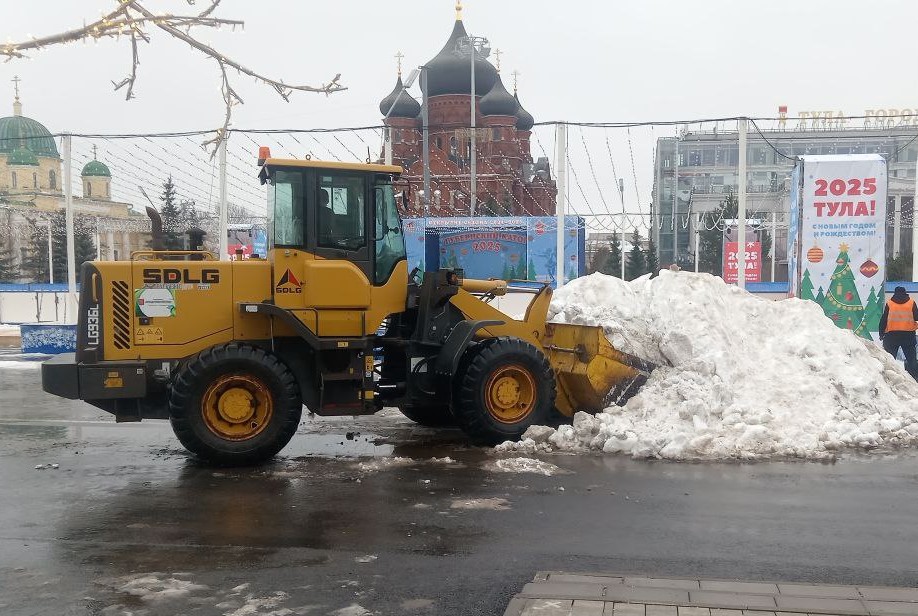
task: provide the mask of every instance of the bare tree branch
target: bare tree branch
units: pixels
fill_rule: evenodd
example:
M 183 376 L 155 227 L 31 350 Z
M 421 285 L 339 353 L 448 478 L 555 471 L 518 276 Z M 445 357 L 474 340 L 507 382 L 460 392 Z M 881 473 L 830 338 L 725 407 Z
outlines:
M 156 13 L 148 10 L 137 0 L 115 0 L 119 6 L 115 9 L 83 27 L 27 41 L 0 44 L 0 57 L 5 57 L 6 61 L 26 57 L 25 52 L 52 46 L 80 41 L 129 36 L 131 41 L 132 62 L 130 75 L 117 82 L 112 81 L 114 91 L 126 89 L 126 101 L 135 98 L 134 91 L 139 63 L 138 41 L 150 43 L 150 39 L 145 27 L 155 26 L 172 37 L 185 43 L 217 62 L 221 72 L 221 91 L 225 105 L 224 121 L 213 139 L 207 141 L 204 146 L 217 145 L 226 137 L 231 122 L 233 106 L 244 103 L 229 81 L 227 69 L 231 68 L 269 86 L 285 101 L 289 102 L 291 94 L 295 91 L 330 94 L 347 89 L 340 82 L 340 73 L 335 75 L 331 80 L 318 86 L 289 84 L 281 80 L 271 78 L 245 66 L 198 39 L 190 33 L 195 27 L 216 28 L 226 24 L 232 28 L 245 26 L 243 21 L 219 18 L 211 16 L 221 4 L 221 0 L 208 0 L 208 7 L 195 15 L 176 15 L 168 13 Z M 194 6 L 197 0 L 186 0 L 188 5 Z

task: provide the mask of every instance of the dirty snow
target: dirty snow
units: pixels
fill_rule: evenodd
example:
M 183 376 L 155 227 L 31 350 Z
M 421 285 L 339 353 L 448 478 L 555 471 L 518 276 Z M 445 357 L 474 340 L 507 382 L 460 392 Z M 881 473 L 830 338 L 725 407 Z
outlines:
M 24 360 L 20 361 L 12 360 L 0 360 L 0 372 L 8 370 L 12 371 L 17 370 L 39 370 L 42 362 L 33 360 Z
M 167 574 L 155 572 L 132 576 L 128 576 L 100 581 L 100 584 L 116 591 L 134 596 L 147 603 L 153 603 L 185 597 L 194 592 L 207 589 L 207 586 L 196 584 L 180 577 L 188 577 L 188 574 Z
M 503 498 L 481 498 L 477 499 L 457 499 L 453 500 L 450 506 L 451 509 L 470 510 L 507 510 L 511 508 L 509 502 Z
M 548 316 L 554 321 L 601 326 L 615 347 L 659 364 L 642 389 L 622 406 L 611 406 L 595 416 L 578 412 L 572 424 L 554 430 L 537 426 L 528 431 L 521 442 L 500 444 L 499 450 L 533 452 L 592 450 L 666 459 L 750 459 L 789 456 L 816 459 L 833 457 L 839 450 L 901 447 L 918 444 L 918 385 L 895 360 L 877 345 L 836 327 L 815 303 L 794 298 L 777 302 L 763 300 L 707 274 L 663 271 L 657 278 L 643 277 L 630 283 L 598 273 L 575 280 L 557 291 Z
M 357 469 L 364 472 L 374 472 L 394 468 L 400 468 L 409 466 L 415 463 L 413 459 L 405 457 L 396 457 L 383 457 L 365 462 L 361 462 L 356 465 Z
M 517 473 L 527 473 L 540 474 L 546 476 L 550 476 L 566 472 L 556 465 L 537 459 L 525 457 L 515 457 L 496 460 L 485 464 L 485 469 L 494 472 Z

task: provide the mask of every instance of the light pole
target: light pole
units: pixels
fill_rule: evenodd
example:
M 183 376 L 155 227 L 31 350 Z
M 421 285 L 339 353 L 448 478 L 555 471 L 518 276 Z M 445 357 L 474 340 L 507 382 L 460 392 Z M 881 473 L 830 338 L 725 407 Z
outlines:
M 477 203 L 477 178 L 476 159 L 477 155 L 476 132 L 476 118 L 475 61 L 479 54 L 483 58 L 487 58 L 490 54 L 490 47 L 488 39 L 484 37 L 469 36 L 457 39 L 456 53 L 462 55 L 468 54 L 470 59 L 471 88 L 470 105 L 471 117 L 470 130 L 470 216 L 474 216 Z

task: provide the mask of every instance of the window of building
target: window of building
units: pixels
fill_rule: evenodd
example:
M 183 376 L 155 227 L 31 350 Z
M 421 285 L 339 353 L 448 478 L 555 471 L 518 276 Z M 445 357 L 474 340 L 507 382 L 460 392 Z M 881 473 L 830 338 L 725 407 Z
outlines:
M 441 150 L 443 149 L 442 138 L 440 137 L 436 137 L 436 144 L 437 148 Z
M 15 189 L 18 185 L 16 172 L 11 172 L 11 187 Z
M 91 184 L 88 180 L 85 185 L 85 196 L 87 197 L 91 197 L 92 195 Z
M 716 147 L 713 145 L 706 145 L 702 150 L 702 166 L 713 166 L 715 163 L 715 155 Z
M 54 170 L 50 170 L 49 173 L 49 188 L 53 190 L 57 189 L 56 180 L 56 173 Z
M 39 187 L 38 180 L 38 175 L 37 173 L 33 173 L 33 187 L 37 189 Z
M 109 183 L 105 183 L 105 195 L 106 197 L 110 197 L 110 185 Z
M 497 141 L 501 140 L 501 132 L 500 128 L 496 127 L 492 127 L 492 140 Z

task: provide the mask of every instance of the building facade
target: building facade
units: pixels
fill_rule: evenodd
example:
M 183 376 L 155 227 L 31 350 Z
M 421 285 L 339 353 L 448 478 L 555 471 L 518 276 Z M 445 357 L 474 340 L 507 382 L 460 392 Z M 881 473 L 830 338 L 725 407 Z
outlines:
M 802 123 L 790 130 L 786 129 L 786 123 L 779 123 L 777 130 L 763 130 L 761 135 L 751 129 L 747 135 L 747 217 L 756 232 L 767 231 L 773 238 L 773 255 L 765 255 L 762 267 L 763 280 L 770 280 L 774 268 L 774 280 L 786 280 L 786 236 L 791 174 L 796 156 L 878 153 L 887 159 L 889 176 L 888 209 L 888 257 L 911 250 L 911 226 L 915 185 L 916 160 L 918 156 L 918 127 L 907 124 L 879 128 L 872 124 L 857 128 L 835 123 Z M 708 131 L 683 132 L 677 137 L 665 137 L 657 140 L 655 156 L 653 201 L 654 215 L 653 234 L 662 268 L 675 263 L 688 270 L 694 266 L 696 234 L 706 222 L 698 217 L 705 212 L 717 211 L 728 194 L 738 190 L 738 132 Z
M 35 227 L 44 226 L 52 236 L 64 232 L 51 226 L 58 213 L 65 209 L 62 162 L 55 139 L 43 124 L 24 115 L 17 91 L 11 116 L 0 118 L 0 230 L 0 241 L 13 258 L 12 267 L 17 270 L 28 259 Z M 131 251 L 149 247 L 149 220 L 133 210 L 131 204 L 112 200 L 111 184 L 112 176 L 108 166 L 94 158 L 83 166 L 81 173 L 82 195 L 73 194 L 74 226 L 76 234 L 89 235 L 100 259 L 127 259 Z
M 547 158 L 532 159 L 530 141 L 534 118 L 522 106 L 516 93 L 510 94 L 503 83 L 498 69 L 478 53 L 475 58 L 476 139 L 476 208 L 472 209 L 471 188 L 471 134 L 472 55 L 462 44 L 467 35 L 458 5 L 457 16 L 452 32 L 440 52 L 424 65 L 427 88 L 429 151 L 429 168 L 431 180 L 431 195 L 423 195 L 423 129 L 421 104 L 407 92 L 402 81 L 400 69 L 394 90 L 380 102 L 380 107 L 391 143 L 392 162 L 405 168 L 404 178 L 411 186 L 412 197 L 404 216 L 554 215 L 557 190 Z

